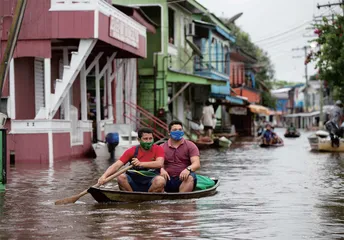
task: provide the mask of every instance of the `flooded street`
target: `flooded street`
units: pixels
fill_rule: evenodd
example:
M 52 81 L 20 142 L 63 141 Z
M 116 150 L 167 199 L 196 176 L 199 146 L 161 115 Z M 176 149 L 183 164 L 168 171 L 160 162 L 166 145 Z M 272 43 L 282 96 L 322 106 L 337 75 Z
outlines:
M 103 161 L 88 159 L 69 162 L 56 162 L 53 167 L 38 165 L 16 165 L 10 169 L 6 193 L 0 193 L 0 239 L 114 239 L 118 238 L 131 239 L 174 239 L 178 237 L 185 239 L 305 239 L 344 239 L 344 154 L 318 153 L 311 152 L 307 139 L 311 132 L 303 133 L 299 139 L 284 139 L 285 147 L 270 149 L 262 149 L 250 138 L 238 139 L 228 151 L 206 150 L 201 152 L 201 174 L 220 178 L 221 183 L 216 195 L 202 199 L 173 201 L 151 202 L 136 204 L 97 204 L 89 194 L 83 197 L 75 204 L 59 206 L 54 205 L 55 200 L 74 195 L 95 184 L 98 178 L 109 165 L 108 161 Z M 277 131 L 282 135 L 282 129 Z

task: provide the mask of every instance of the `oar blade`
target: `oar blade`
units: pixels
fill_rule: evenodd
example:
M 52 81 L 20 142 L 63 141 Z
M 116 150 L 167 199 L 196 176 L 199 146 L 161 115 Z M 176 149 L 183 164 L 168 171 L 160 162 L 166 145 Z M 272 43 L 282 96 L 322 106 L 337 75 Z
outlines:
M 77 195 L 75 195 L 71 197 L 66 198 L 55 201 L 55 205 L 61 205 L 75 203 L 78 199 L 86 194 L 87 194 L 87 190 L 86 190 L 81 193 Z
M 61 205 L 74 203 L 80 198 L 78 194 L 77 196 L 73 196 L 68 198 L 62 199 L 55 201 L 55 205 Z

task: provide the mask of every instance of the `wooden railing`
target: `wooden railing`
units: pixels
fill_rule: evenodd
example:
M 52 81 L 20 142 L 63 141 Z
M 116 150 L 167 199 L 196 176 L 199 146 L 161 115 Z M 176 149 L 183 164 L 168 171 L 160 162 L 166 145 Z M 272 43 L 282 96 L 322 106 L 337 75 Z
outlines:
M 163 121 L 155 116 L 151 113 L 145 109 L 131 102 L 125 102 L 126 106 L 127 106 L 131 109 L 135 109 L 136 115 L 131 114 L 124 114 L 124 116 L 137 124 L 147 127 L 152 128 L 155 136 L 156 137 L 160 139 L 166 137 L 169 131 L 168 129 L 168 125 Z M 132 111 L 127 111 L 130 112 Z

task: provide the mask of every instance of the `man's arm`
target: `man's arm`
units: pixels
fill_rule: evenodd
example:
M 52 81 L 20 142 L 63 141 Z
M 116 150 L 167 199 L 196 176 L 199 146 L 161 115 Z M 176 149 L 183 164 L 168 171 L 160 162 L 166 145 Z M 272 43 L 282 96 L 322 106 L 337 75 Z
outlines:
M 193 172 L 199 169 L 200 169 L 200 160 L 199 156 L 194 156 L 190 158 L 191 164 L 189 167 L 190 167 Z
M 124 165 L 122 161 L 118 160 L 108 168 L 103 175 L 99 178 L 98 183 L 102 185 L 103 184 L 105 183 L 105 179 L 111 175 L 113 175 L 116 171 L 117 173 L 118 169 Z
M 164 158 L 162 157 L 157 157 L 155 161 L 147 162 L 140 162 L 139 166 L 144 168 L 148 168 L 155 169 L 162 168 L 164 165 Z

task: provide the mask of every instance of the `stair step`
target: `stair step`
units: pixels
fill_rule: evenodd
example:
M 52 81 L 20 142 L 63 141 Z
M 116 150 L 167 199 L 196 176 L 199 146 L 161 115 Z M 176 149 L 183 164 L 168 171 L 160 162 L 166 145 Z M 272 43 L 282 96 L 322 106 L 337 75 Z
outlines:
M 72 68 L 71 67 L 67 65 L 64 65 L 64 69 L 68 70 Z
M 78 52 L 72 51 L 71 54 L 74 55 L 78 55 L 80 53 Z
M 56 79 L 56 82 L 63 82 L 63 79 Z

